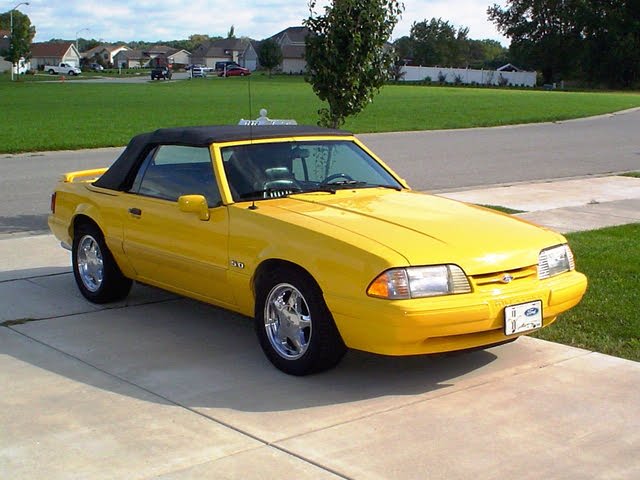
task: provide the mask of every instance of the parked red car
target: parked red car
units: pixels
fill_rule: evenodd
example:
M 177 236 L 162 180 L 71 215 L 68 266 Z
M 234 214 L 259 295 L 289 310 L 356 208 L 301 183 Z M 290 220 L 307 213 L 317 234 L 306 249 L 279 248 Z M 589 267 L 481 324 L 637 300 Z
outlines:
M 231 66 L 226 68 L 226 72 L 225 70 L 219 72 L 218 76 L 222 77 L 225 76 L 227 77 L 232 76 L 244 76 L 251 75 L 251 71 L 248 69 L 238 66 Z

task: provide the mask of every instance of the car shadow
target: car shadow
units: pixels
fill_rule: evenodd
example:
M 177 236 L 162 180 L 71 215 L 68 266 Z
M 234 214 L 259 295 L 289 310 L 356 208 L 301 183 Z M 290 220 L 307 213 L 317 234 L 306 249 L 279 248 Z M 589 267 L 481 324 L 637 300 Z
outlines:
M 390 398 L 421 395 L 454 385 L 460 378 L 483 368 L 498 357 L 487 350 L 427 356 L 391 357 L 350 350 L 336 369 L 305 377 L 293 377 L 276 370 L 264 356 L 256 340 L 251 319 L 195 301 L 161 294 L 155 289 L 135 285 L 132 295 L 138 302 L 107 305 L 100 310 L 92 310 L 33 321 L 26 319 L 5 323 L 5 327 L 13 331 L 12 341 L 3 347 L 4 353 L 37 367 L 78 382 L 102 389 L 160 403 L 173 403 L 194 408 L 212 408 L 248 412 L 276 412 L 361 402 L 382 397 Z M 55 287 L 47 288 L 47 283 L 41 283 L 47 295 L 68 297 L 68 303 L 79 301 L 71 274 L 55 276 Z

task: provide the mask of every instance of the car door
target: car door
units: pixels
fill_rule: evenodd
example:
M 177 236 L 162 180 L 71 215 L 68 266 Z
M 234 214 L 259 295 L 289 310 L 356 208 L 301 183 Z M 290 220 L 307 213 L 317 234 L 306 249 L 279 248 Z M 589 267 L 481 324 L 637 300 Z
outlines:
M 150 152 L 141 165 L 131 189 L 125 194 L 126 208 L 126 219 L 124 223 L 124 250 L 138 276 L 138 280 L 202 299 L 213 300 L 219 303 L 234 304 L 232 292 L 227 283 L 228 263 L 228 234 L 229 224 L 227 207 L 222 205 L 218 188 L 214 176 L 210 153 L 208 147 L 198 147 L 171 145 L 160 145 Z M 206 198 L 209 209 L 209 219 L 203 220 L 196 213 L 180 211 L 178 200 L 181 195 L 202 195 Z

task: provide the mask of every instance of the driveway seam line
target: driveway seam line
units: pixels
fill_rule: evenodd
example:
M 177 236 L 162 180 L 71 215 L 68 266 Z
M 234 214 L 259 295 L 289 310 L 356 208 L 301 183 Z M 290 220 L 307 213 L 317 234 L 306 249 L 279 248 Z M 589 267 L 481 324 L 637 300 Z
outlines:
M 66 271 L 68 272 L 63 272 L 47 274 L 37 275 L 26 277 L 17 278 L 11 279 L 0 280 L 0 284 L 5 283 L 23 280 L 28 280 L 26 281 L 33 279 L 46 278 L 58 276 L 65 275 L 72 273 L 71 271 Z
M 328 430 L 332 428 L 346 425 L 381 414 L 392 412 L 408 407 L 438 399 L 461 392 L 472 390 L 492 383 L 505 377 L 501 375 L 486 380 L 482 382 L 477 383 L 451 391 L 444 391 L 431 395 L 427 398 L 420 398 L 410 402 L 369 413 L 361 416 L 316 429 L 310 432 L 294 435 L 277 440 L 276 442 L 279 443 L 302 437 L 309 434 Z M 594 353 L 593 351 L 585 351 L 570 357 L 561 359 L 557 361 L 536 366 L 529 369 L 514 373 L 509 377 L 514 377 L 557 365 L 562 363 Z
M 125 384 L 145 392 L 152 396 L 163 400 L 169 404 L 179 407 L 199 416 L 247 437 L 260 443 L 265 446 L 277 449 L 302 461 L 310 464 L 346 480 L 352 480 L 352 479 L 330 468 L 295 453 L 287 450 L 271 442 L 265 440 L 256 435 L 252 434 L 221 420 L 182 404 L 149 389 L 101 368 L 71 354 L 11 327 L 7 326 L 8 329 L 28 339 L 78 362 L 100 372 Z M 314 430 L 307 433 L 312 433 L 316 431 Z
M 71 313 L 52 316 L 39 318 L 21 318 L 0 322 L 0 326 L 4 326 L 9 327 L 18 324 L 23 324 L 48 320 L 53 320 L 62 318 L 73 317 L 80 315 L 84 315 L 102 312 L 103 311 L 109 311 L 127 308 L 134 308 L 140 306 L 144 306 L 165 303 L 165 302 L 178 301 L 183 300 L 180 298 L 170 299 L 156 300 L 129 305 L 116 306 L 103 308 L 97 307 L 92 310 Z M 34 285 L 39 286 L 37 283 L 29 282 Z M 29 279 L 20 279 L 25 281 L 29 281 Z

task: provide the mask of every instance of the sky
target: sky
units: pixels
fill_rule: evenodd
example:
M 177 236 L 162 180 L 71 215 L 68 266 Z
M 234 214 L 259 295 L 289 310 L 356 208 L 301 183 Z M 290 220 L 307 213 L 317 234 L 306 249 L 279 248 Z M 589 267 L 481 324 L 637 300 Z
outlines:
M 290 26 L 301 25 L 303 19 L 309 16 L 308 0 L 234 0 L 230 5 L 228 1 L 212 0 L 105 0 L 100 2 L 93 0 L 29 0 L 29 5 L 20 5 L 17 9 L 28 15 L 36 30 L 35 41 L 44 41 L 54 38 L 74 39 L 78 36 L 82 38 L 92 38 L 106 42 L 139 40 L 151 42 L 186 39 L 193 34 L 203 34 L 225 36 L 233 24 L 236 36 L 246 36 L 258 40 L 266 38 Z M 469 27 L 469 39 L 494 39 L 507 46 L 508 42 L 487 19 L 486 10 L 492 3 L 505 4 L 497 0 L 405 0 L 405 11 L 393 34 L 392 40 L 409 34 L 412 23 L 435 17 L 448 21 L 456 27 Z M 0 11 L 9 11 L 20 2 L 0 0 Z M 318 0 L 318 6 L 326 5 L 327 0 Z M 322 9 L 316 8 L 316 12 L 322 13 Z

